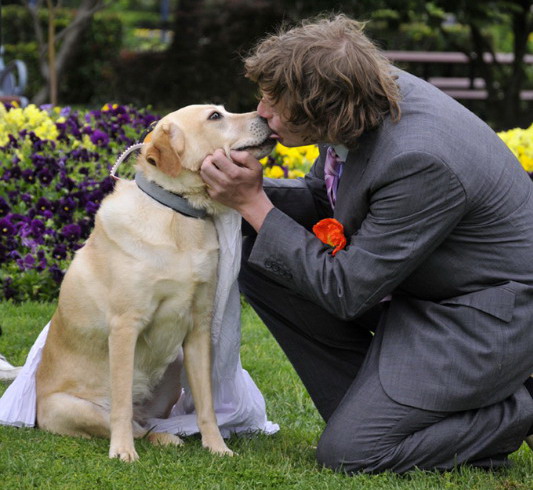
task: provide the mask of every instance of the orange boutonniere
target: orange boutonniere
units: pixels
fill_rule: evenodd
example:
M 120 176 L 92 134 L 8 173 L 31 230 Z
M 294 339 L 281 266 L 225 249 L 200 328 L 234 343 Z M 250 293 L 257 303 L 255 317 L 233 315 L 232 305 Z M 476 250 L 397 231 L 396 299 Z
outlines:
M 328 218 L 320 221 L 313 226 L 313 231 L 318 238 L 324 243 L 333 247 L 335 247 L 332 253 L 333 257 L 340 250 L 346 246 L 347 241 L 344 235 L 344 227 L 337 219 Z

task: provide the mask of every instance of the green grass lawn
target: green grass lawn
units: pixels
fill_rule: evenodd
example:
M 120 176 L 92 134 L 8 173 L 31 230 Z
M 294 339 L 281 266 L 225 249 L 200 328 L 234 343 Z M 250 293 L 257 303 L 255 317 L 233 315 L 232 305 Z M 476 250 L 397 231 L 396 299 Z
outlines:
M 202 449 L 199 437 L 188 438 L 181 448 L 157 448 L 142 440 L 135 443 L 141 460 L 131 465 L 108 459 L 108 441 L 95 439 L 89 440 L 57 436 L 33 429 L 19 429 L 0 426 L 0 488 L 11 489 L 41 488 L 62 489 L 94 488 L 111 489 L 163 488 L 168 489 L 256 489 L 273 488 L 318 489 L 529 489 L 533 488 L 533 454 L 525 445 L 511 457 L 514 463 L 511 469 L 494 472 L 462 468 L 446 473 L 414 471 L 402 476 L 391 474 L 346 476 L 319 468 L 315 461 L 314 452 L 323 424 L 304 389 L 277 345 L 250 308 L 245 307 L 243 314 L 243 340 L 241 352 L 243 366 L 250 373 L 265 396 L 269 419 L 280 424 L 281 431 L 274 436 L 232 437 L 227 445 L 239 454 L 232 458 L 214 456 Z M 36 336 L 52 315 L 54 304 L 27 303 L 19 306 L 0 303 L 0 323 L 4 333 L 0 338 L 0 352 L 15 364 L 22 364 Z

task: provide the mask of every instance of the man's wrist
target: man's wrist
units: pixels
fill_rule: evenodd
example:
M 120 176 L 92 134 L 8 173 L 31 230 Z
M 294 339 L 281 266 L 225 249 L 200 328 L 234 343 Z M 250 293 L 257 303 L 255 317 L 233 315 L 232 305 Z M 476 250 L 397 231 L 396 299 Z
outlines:
M 258 233 L 265 219 L 268 214 L 274 207 L 274 206 L 268 197 L 264 194 L 258 199 L 246 206 L 239 210 L 240 213 L 245 220 L 254 228 Z

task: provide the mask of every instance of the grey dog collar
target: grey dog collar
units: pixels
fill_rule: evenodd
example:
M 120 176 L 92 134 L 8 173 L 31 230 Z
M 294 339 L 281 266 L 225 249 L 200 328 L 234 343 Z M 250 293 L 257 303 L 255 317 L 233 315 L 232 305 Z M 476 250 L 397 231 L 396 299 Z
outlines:
M 205 210 L 201 209 L 193 208 L 186 199 L 165 189 L 154 182 L 147 180 L 142 172 L 137 172 L 135 175 L 135 181 L 138 187 L 149 196 L 160 203 L 186 216 L 197 218 L 204 218 L 207 214 Z

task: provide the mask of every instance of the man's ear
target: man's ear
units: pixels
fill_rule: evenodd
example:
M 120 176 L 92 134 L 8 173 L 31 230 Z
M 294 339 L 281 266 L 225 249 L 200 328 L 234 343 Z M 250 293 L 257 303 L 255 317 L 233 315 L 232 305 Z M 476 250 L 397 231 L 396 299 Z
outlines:
M 147 144 L 144 156 L 149 163 L 155 166 L 164 173 L 172 177 L 177 177 L 181 171 L 182 167 L 181 162 L 181 155 L 184 149 L 185 139 L 182 131 L 175 123 L 165 123 L 154 131 L 150 141 Z

